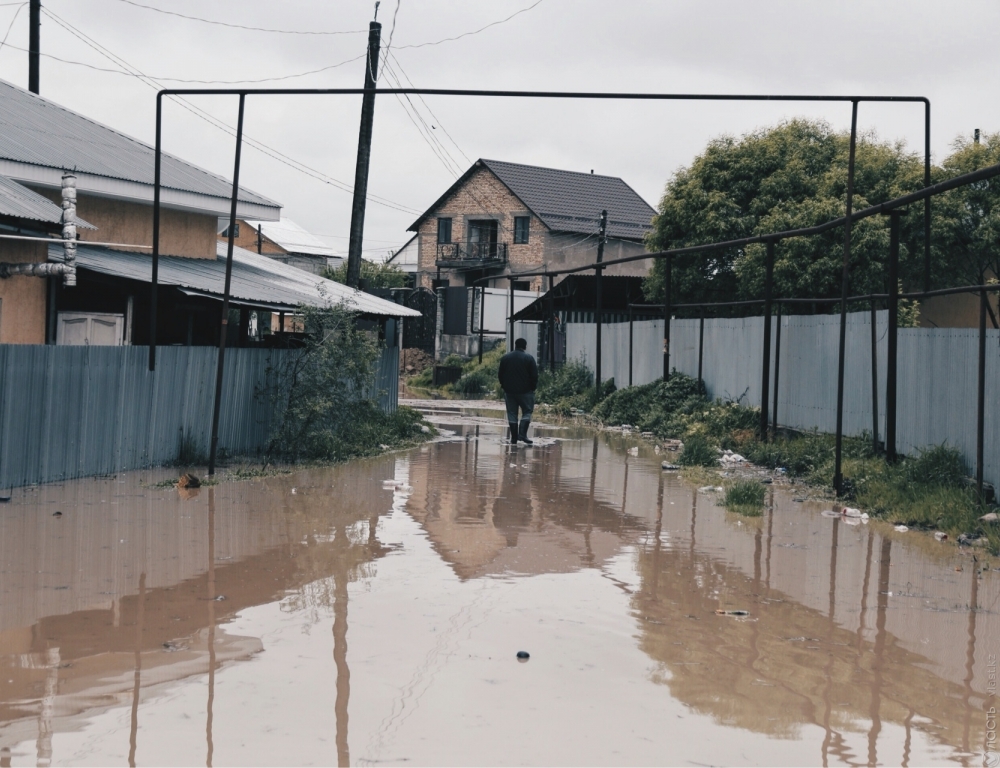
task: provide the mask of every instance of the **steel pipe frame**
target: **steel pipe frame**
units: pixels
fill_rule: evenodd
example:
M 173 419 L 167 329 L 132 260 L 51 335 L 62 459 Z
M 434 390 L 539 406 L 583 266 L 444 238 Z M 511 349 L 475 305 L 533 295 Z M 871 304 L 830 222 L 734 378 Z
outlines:
M 628 100 L 778 101 L 827 102 L 851 101 L 852 120 L 845 235 L 841 321 L 840 355 L 838 375 L 838 418 L 835 484 L 839 494 L 842 480 L 840 473 L 844 353 L 846 326 L 846 298 L 850 256 L 850 232 L 852 219 L 853 178 L 857 124 L 858 102 L 881 102 L 924 103 L 925 110 L 925 192 L 930 189 L 930 100 L 924 97 L 876 96 L 858 96 L 694 94 L 588 93 L 530 91 L 506 91 L 467 89 L 372 89 L 163 89 L 157 93 L 154 183 L 153 259 L 151 294 L 151 329 L 149 367 L 154 371 L 157 335 L 157 308 L 162 140 L 162 98 L 173 95 L 238 95 L 240 104 L 231 216 L 233 224 L 238 198 L 238 180 L 242 142 L 242 121 L 246 95 L 359 95 L 396 94 L 538 98 Z M 663 372 L 665 381 L 669 379 L 672 251 L 661 253 L 667 259 L 664 313 L 664 329 Z M 925 291 L 929 286 L 930 220 L 930 193 L 922 196 L 925 201 Z M 230 234 L 226 284 L 223 299 L 224 315 L 228 308 L 232 258 L 232 231 Z M 220 397 L 224 351 L 220 355 L 217 390 L 217 401 Z M 220 333 L 220 351 L 225 349 L 225 328 L 228 318 L 224 316 Z M 511 278 L 511 332 L 513 340 L 513 272 Z M 211 455 L 214 459 L 217 434 L 213 435 Z M 714 248 L 727 247 L 724 243 L 716 243 Z M 217 433 L 217 425 L 213 424 L 213 433 Z M 766 421 L 762 420 L 765 432 L 766 440 Z M 764 241 L 774 243 L 773 237 Z M 614 262 L 634 260 L 626 258 Z M 763 368 L 770 368 L 768 360 Z M 209 468 L 214 471 L 214 461 Z
M 930 186 L 930 99 L 917 96 L 857 96 L 801 94 L 732 94 L 530 91 L 474 89 L 403 88 L 185 88 L 181 89 L 161 89 L 156 96 L 156 117 L 154 171 L 153 258 L 151 294 L 151 328 L 149 370 L 155 370 L 157 335 L 157 305 L 162 139 L 162 100 L 168 96 L 226 95 L 240 96 L 241 102 L 249 95 L 429 95 L 474 97 L 650 101 L 720 101 L 833 103 L 850 102 L 855 106 L 860 102 L 885 103 L 919 103 L 924 105 L 925 125 L 924 180 L 925 188 Z M 929 287 L 930 232 L 930 203 L 928 197 L 925 206 L 925 288 Z M 665 352 L 664 369 L 668 368 L 669 349 Z M 622 263 L 621 258 L 612 263 Z

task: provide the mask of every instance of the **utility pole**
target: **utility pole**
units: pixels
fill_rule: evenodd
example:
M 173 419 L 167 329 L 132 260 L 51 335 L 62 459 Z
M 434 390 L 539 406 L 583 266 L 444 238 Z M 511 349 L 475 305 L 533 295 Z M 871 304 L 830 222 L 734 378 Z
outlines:
M 380 51 L 380 36 L 381 24 L 374 20 L 370 23 L 367 61 L 366 66 L 360 128 L 349 240 L 347 275 L 347 285 L 356 289 L 360 279 L 363 236 L 368 179 L 371 149 L 377 69 Z M 376 19 L 379 3 L 375 4 Z
M 28 90 L 35 94 L 39 94 L 40 35 L 40 20 L 41 0 L 29 0 L 29 79 Z

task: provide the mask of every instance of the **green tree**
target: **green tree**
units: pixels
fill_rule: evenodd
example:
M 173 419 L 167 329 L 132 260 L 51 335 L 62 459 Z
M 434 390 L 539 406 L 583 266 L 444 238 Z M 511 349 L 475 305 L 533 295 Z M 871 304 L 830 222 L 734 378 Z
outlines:
M 834 132 L 826 122 L 797 119 L 735 139 L 726 135 L 712 141 L 688 168 L 681 169 L 667 184 L 647 246 L 656 251 L 816 225 L 845 214 L 849 134 Z M 763 294 L 765 245 L 757 244 L 691 256 L 673 257 L 673 301 L 697 302 L 757 298 Z M 775 293 L 787 297 L 824 297 L 840 295 L 843 230 L 835 230 L 814 237 L 783 240 L 776 248 Z M 923 187 L 923 169 L 920 157 L 906 151 L 901 143 L 880 141 L 874 134 L 860 135 L 856 150 L 854 209 L 866 207 Z M 885 291 L 885 260 L 888 250 L 888 226 L 880 217 L 873 217 L 853 225 L 851 287 L 852 292 Z M 901 274 L 906 285 L 922 263 L 922 223 L 918 214 L 905 216 L 901 252 Z M 644 286 L 648 300 L 663 301 L 664 263 L 658 260 Z
M 1000 179 L 992 178 L 961 187 L 935 197 L 932 209 L 933 242 L 936 262 L 944 266 L 935 283 L 940 287 L 982 283 L 1000 276 Z M 953 152 L 942 164 L 943 175 L 948 178 L 968 173 L 1000 162 L 1000 133 L 986 134 L 980 144 L 960 136 L 953 144 Z
M 362 259 L 360 276 L 366 288 L 404 288 L 409 286 L 410 282 L 409 275 L 393 264 L 383 263 L 376 263 Z M 346 284 L 347 280 L 347 264 L 346 260 L 336 268 L 324 270 L 322 277 L 341 283 Z

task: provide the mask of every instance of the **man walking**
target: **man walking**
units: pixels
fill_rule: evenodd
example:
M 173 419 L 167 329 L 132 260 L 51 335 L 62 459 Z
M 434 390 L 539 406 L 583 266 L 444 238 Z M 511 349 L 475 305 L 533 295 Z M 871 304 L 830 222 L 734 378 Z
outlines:
M 534 442 L 527 437 L 527 432 L 530 422 L 534 404 L 534 395 L 538 380 L 538 371 L 535 359 L 526 351 L 527 340 L 520 338 L 515 341 L 515 349 L 502 356 L 499 366 L 498 375 L 500 384 L 504 392 L 506 408 L 510 431 L 510 443 L 515 444 L 520 440 L 529 446 Z M 521 413 L 520 422 L 518 418 L 519 408 Z

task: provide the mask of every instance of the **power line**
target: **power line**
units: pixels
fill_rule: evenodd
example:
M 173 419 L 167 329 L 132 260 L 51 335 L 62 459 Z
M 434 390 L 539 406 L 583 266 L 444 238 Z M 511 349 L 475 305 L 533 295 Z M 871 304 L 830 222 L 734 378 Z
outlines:
M 458 40 L 462 38 L 480 33 L 490 28 L 507 22 L 519 15 L 527 12 L 533 9 L 545 0 L 537 0 L 533 4 L 517 11 L 504 19 L 492 22 L 476 30 L 466 32 L 456 36 L 442 39 L 437 41 L 406 45 L 401 46 L 397 46 L 397 50 L 427 47 Z
M 244 141 L 249 146 L 279 162 L 315 179 L 348 193 L 353 193 L 352 187 L 344 182 L 314 169 L 244 134 Z M 160 90 L 163 86 L 153 78 L 146 75 L 106 48 L 47 9 L 43 9 L 52 20 L 116 65 L 123 67 L 145 84 L 155 90 Z M 235 136 L 235 130 L 223 122 L 181 97 L 176 97 L 175 103 L 198 117 L 231 136 Z M 377 204 L 410 214 L 420 213 L 414 209 L 374 195 L 369 195 L 368 199 Z
M 326 36 L 360 34 L 365 34 L 368 30 L 325 31 L 305 30 L 293 30 L 258 27 L 214 20 L 198 17 L 164 9 L 130 0 L 117 0 L 132 6 L 192 21 L 213 25 L 226 27 L 248 31 L 295 35 L 318 36 Z
M 279 81 L 303 77 L 327 71 L 364 58 L 364 54 L 330 65 L 317 69 L 295 74 L 250 80 L 215 80 L 187 79 L 165 76 L 150 76 L 128 72 L 117 69 L 102 67 L 84 62 L 66 59 L 41 51 L 40 56 L 62 63 L 75 66 L 81 66 L 92 70 L 131 77 L 140 79 L 146 77 L 156 80 L 189 84 L 207 84 L 230 85 L 253 84 Z M 28 49 L 4 42 L 0 43 L 0 47 L 4 46 L 27 53 Z M 42 8 L 45 13 L 50 14 L 47 8 Z
M 2 42 L 0 42 L 0 49 L 7 44 L 7 40 L 14 24 L 20 12 L 27 3 L 28 2 L 22 2 L 20 3 L 8 3 L 3 5 L 17 5 L 19 6 L 15 12 Z M 22 51 L 27 49 L 18 49 Z M 11 45 L 10 47 L 16 47 Z

